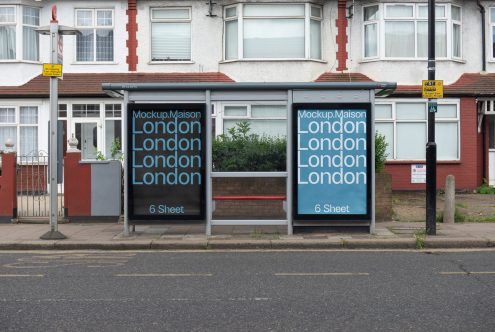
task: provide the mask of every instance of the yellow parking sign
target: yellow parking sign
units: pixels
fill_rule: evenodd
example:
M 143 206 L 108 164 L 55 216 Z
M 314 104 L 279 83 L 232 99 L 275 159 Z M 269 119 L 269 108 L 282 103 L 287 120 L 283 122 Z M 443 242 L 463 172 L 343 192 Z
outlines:
M 443 80 L 423 80 L 422 83 L 422 96 L 423 98 L 436 99 L 443 98 Z
M 62 77 L 62 64 L 54 64 L 48 63 L 47 65 L 46 62 L 43 66 L 42 76 L 49 77 Z

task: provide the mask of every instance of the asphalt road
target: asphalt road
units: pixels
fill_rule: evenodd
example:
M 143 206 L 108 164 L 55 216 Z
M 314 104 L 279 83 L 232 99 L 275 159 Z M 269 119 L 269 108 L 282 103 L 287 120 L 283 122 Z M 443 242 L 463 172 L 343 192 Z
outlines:
M 426 253 L 422 252 L 353 252 L 347 251 L 253 252 L 50 252 L 0 253 L 0 330 L 7 331 L 260 331 L 495 331 L 495 251 Z

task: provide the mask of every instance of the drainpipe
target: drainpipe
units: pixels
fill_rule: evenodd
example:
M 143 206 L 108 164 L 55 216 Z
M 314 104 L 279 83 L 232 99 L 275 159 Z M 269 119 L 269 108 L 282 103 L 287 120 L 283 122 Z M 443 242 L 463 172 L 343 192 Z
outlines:
M 347 60 L 348 56 L 346 48 L 348 39 L 347 34 L 347 28 L 348 24 L 346 12 L 346 0 L 338 0 L 338 10 L 336 23 L 337 31 L 336 41 L 337 47 L 337 51 L 336 56 L 338 63 L 337 67 L 337 71 L 343 71 L 347 69 Z
M 128 38 L 126 44 L 128 51 L 128 55 L 126 61 L 128 65 L 128 71 L 136 71 L 138 62 L 137 51 L 138 42 L 137 41 L 137 30 L 138 28 L 136 19 L 137 15 L 137 0 L 128 0 L 128 8 L 126 12 L 128 18 L 128 22 L 126 26 L 126 29 L 128 33 Z
M 482 72 L 486 72 L 486 48 L 485 33 L 486 35 L 485 28 L 485 8 L 481 5 L 480 0 L 477 0 L 477 4 L 479 8 L 481 16 L 481 31 L 482 37 L 481 35 L 482 43 Z

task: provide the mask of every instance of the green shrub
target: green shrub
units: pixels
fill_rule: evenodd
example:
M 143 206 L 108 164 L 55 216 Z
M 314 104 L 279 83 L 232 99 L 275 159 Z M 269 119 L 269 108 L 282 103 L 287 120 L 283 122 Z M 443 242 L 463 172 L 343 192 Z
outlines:
M 235 127 L 229 129 L 227 134 L 220 135 L 213 140 L 212 153 L 214 171 L 286 171 L 286 139 L 282 138 L 250 134 L 250 124 L 244 121 L 237 123 Z
M 285 138 L 266 136 L 262 136 L 250 133 L 250 124 L 245 121 L 241 121 L 233 127 L 229 129 L 227 134 L 220 135 L 213 140 L 213 159 L 214 171 L 286 171 L 286 146 L 287 142 Z M 375 172 L 383 172 L 387 155 L 386 150 L 388 145 L 383 134 L 375 133 Z
M 476 190 L 477 193 L 482 194 L 495 194 L 495 187 L 490 186 L 487 182 L 486 179 L 484 179 L 483 184 L 479 187 Z
M 388 155 L 386 152 L 387 146 L 388 148 L 388 144 L 386 141 L 385 136 L 381 134 L 377 131 L 375 134 L 375 173 L 379 173 L 383 171 L 385 167 L 386 158 Z

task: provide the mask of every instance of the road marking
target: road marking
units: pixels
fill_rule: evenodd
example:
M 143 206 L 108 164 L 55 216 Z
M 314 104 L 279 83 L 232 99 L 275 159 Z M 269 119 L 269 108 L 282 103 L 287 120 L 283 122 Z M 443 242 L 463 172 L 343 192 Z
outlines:
M 0 274 L 0 278 L 9 278 L 26 277 L 44 277 L 44 275 L 42 274 L 38 274 L 32 275 L 34 274 Z
M 3 265 L 7 268 L 23 269 L 42 268 L 53 268 L 77 265 L 85 265 L 89 267 L 104 267 L 123 266 L 130 260 L 135 257 L 136 253 L 129 253 L 109 254 L 99 252 L 101 253 L 81 253 L 47 254 L 18 258 L 16 262 Z
M 197 274 L 187 273 L 182 274 L 172 273 L 165 273 L 167 274 L 159 273 L 153 273 L 149 274 L 117 274 L 113 276 L 120 277 L 210 277 L 214 275 L 210 273 L 205 273 L 201 274 L 201 273 Z
M 475 272 L 457 271 L 455 272 L 439 272 L 440 275 L 495 275 L 495 271 L 481 271 Z
M 360 272 L 356 273 L 348 272 L 328 272 L 326 273 L 274 273 L 275 276 L 369 276 L 369 273 L 364 273 Z

